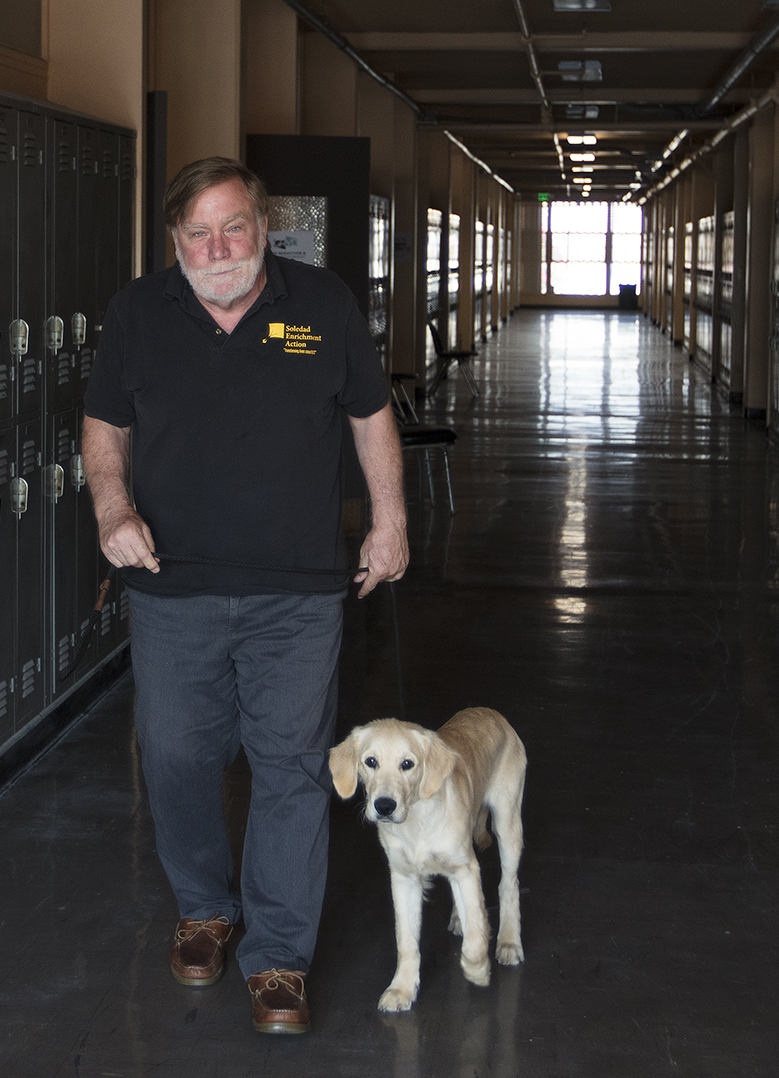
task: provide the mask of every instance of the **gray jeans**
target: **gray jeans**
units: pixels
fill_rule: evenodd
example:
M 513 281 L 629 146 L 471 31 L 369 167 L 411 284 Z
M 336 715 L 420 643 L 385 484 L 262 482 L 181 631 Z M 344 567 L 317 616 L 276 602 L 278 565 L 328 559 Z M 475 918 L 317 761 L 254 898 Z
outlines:
M 136 721 L 160 858 L 177 899 L 181 917 L 200 919 L 223 914 L 235 923 L 243 911 L 246 933 L 236 953 L 244 977 L 275 967 L 307 971 L 315 945 L 326 877 L 330 780 L 326 754 L 332 742 L 337 700 L 337 665 L 341 639 L 343 595 L 268 595 L 236 598 L 217 596 L 178 598 L 153 596 L 131 589 L 132 657 L 137 694 Z M 232 883 L 233 868 L 223 812 L 222 777 L 243 743 L 253 775 L 239 894 Z

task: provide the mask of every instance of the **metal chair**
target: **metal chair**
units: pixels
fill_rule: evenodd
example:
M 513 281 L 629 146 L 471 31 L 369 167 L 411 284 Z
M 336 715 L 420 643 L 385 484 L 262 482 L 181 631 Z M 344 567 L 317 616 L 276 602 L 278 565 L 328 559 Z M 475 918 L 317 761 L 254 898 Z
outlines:
M 416 379 L 416 374 L 392 373 L 391 378 L 391 387 L 393 407 L 403 451 L 413 451 L 417 453 L 420 484 L 420 501 L 422 497 L 422 457 L 426 468 L 431 505 L 435 506 L 435 493 L 430 455 L 430 450 L 438 450 L 442 453 L 451 514 L 455 512 L 448 455 L 448 448 L 455 443 L 457 436 L 454 430 L 447 426 L 431 426 L 420 422 L 414 405 L 406 390 L 404 381 Z
M 430 331 L 438 363 L 438 368 L 428 394 L 431 398 L 437 390 L 442 380 L 447 376 L 450 365 L 456 362 L 464 377 L 471 391 L 472 396 L 480 395 L 480 389 L 474 378 L 470 365 L 470 359 L 477 355 L 477 351 L 469 350 L 444 350 L 438 330 L 433 321 L 428 321 L 427 325 Z

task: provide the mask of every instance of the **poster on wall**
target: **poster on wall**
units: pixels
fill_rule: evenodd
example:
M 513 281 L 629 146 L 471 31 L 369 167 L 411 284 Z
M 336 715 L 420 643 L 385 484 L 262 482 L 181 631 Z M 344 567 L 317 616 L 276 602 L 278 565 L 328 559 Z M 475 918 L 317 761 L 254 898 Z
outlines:
M 311 265 L 317 265 L 316 239 L 314 231 L 287 230 L 281 231 L 273 231 L 269 230 L 267 238 L 272 251 L 277 255 Z

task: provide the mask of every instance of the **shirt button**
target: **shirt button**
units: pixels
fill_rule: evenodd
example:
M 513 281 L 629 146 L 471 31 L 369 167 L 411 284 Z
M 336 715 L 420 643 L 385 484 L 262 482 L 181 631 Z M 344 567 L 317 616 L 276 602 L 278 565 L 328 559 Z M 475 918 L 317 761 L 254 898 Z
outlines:
M 216 330 L 216 334 L 219 335 L 222 333 L 222 330 L 218 328 Z

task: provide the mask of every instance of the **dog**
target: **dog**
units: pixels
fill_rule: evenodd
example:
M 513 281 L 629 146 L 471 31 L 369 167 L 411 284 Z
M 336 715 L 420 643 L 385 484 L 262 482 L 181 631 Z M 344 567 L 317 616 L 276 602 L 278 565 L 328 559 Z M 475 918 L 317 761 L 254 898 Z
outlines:
M 503 716 L 489 708 L 477 707 L 460 711 L 436 732 L 391 718 L 379 719 L 356 729 L 330 752 L 329 763 L 335 789 L 340 798 L 351 798 L 361 781 L 366 793 L 365 816 L 378 825 L 378 833 L 389 863 L 396 924 L 397 966 L 393 979 L 378 1002 L 380 1012 L 409 1011 L 419 989 L 421 912 L 425 889 L 434 875 L 448 878 L 455 903 L 449 929 L 462 937 L 461 966 L 467 981 L 486 987 L 490 980 L 489 929 L 474 843 L 482 849 L 492 842 L 486 826 L 489 812 L 501 857 L 500 910 L 496 957 L 500 965 L 518 965 L 524 958 L 521 937 L 518 868 L 523 845 L 522 806 L 527 757 L 521 740 Z

